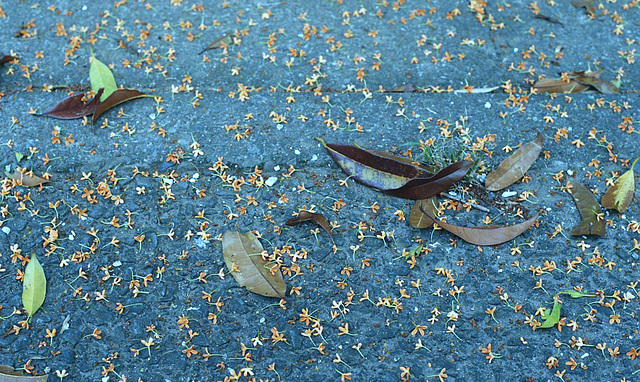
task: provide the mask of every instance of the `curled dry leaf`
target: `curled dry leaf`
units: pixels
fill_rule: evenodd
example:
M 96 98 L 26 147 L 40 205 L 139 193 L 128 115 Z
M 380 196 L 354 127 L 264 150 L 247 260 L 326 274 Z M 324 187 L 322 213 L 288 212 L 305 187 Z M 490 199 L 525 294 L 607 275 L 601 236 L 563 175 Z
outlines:
M 590 235 L 605 236 L 605 222 L 602 216 L 602 212 L 601 208 L 592 192 L 586 187 L 580 183 L 574 183 L 570 191 L 578 209 L 582 220 L 570 233 L 570 234 L 574 236 Z
M 39 177 L 33 174 L 32 172 L 28 172 L 18 168 L 13 173 L 9 174 L 5 172 L 5 175 L 9 178 L 15 181 L 20 185 L 27 187 L 35 187 L 45 183 L 50 182 L 47 180 Z
M 233 42 L 233 40 L 231 36 L 231 32 L 227 32 L 225 35 L 217 39 L 212 42 L 205 48 L 200 52 L 197 54 L 201 54 L 210 49 L 223 48 L 223 49 L 229 45 Z
M 5 64 L 3 63 L 11 62 L 17 59 L 17 57 L 6 55 L 7 56 L 2 56 L 0 59 L 0 65 Z
M 48 374 L 38 376 L 30 375 L 23 375 L 23 372 L 20 370 L 15 370 L 10 366 L 0 365 L 0 382 L 46 382 L 48 378 Z
M 520 235 L 535 223 L 538 217 L 539 213 L 525 221 L 511 226 L 495 226 L 473 227 L 464 227 L 444 222 L 434 216 L 422 208 L 421 211 L 434 221 L 434 222 L 447 231 L 459 237 L 469 243 L 477 245 L 497 245 L 508 241 Z
M 407 199 L 415 200 L 426 199 L 436 195 L 446 190 L 459 181 L 461 181 L 474 163 L 467 161 L 460 161 L 454 163 L 431 176 L 422 176 L 408 182 L 400 188 L 388 190 L 383 190 L 386 194 Z
M 595 89 L 604 94 L 610 94 L 619 93 L 618 87 L 611 82 L 600 79 L 603 69 L 595 71 L 572 71 L 567 74 L 567 80 L 562 78 L 558 79 L 551 79 L 545 78 L 536 82 L 532 87 L 539 93 L 579 93 L 588 90 Z
M 30 320 L 35 312 L 42 306 L 46 295 L 46 278 L 42 267 L 34 253 L 24 272 L 23 281 L 23 285 L 22 302 Z
M 381 155 L 376 151 L 367 150 L 350 145 L 326 144 L 322 138 L 316 138 L 325 148 L 336 163 L 347 175 L 351 176 L 357 181 L 365 185 L 382 190 L 396 189 L 403 186 L 411 180 L 420 176 L 428 176 L 429 174 L 416 166 L 407 163 L 405 158 L 396 157 L 390 154 Z
M 98 104 L 97 108 L 94 113 L 92 123 L 95 123 L 99 116 L 108 110 L 117 105 L 124 102 L 135 99 L 139 98 L 148 97 L 153 97 L 142 92 L 136 90 L 124 89 L 119 89 L 114 91 L 110 96 Z
M 118 89 L 115 79 L 111 71 L 107 66 L 92 55 L 91 64 L 89 73 L 92 90 L 96 93 L 101 89 L 105 89 L 99 99 L 100 101 L 104 101 L 114 92 Z
M 323 215 L 304 210 L 299 211 L 298 215 L 286 221 L 286 226 L 297 226 L 299 223 L 312 220 L 322 227 L 330 236 L 333 242 L 333 240 L 330 223 L 328 221 Z
M 413 200 L 426 199 L 443 191 L 462 179 L 473 164 L 467 161 L 459 161 L 443 169 L 434 175 L 418 164 L 407 159 L 376 150 L 367 150 L 351 145 L 326 144 L 321 138 L 316 138 L 322 144 L 339 167 L 348 175 L 360 183 L 377 189 L 390 195 Z
M 91 101 L 84 103 L 82 99 L 86 93 L 83 93 L 67 97 L 43 113 L 35 115 L 42 116 L 48 116 L 54 118 L 67 120 L 72 119 L 81 118 L 87 115 L 94 114 L 100 102 L 100 98 L 103 93 L 103 89 L 100 89 Z
M 250 291 L 268 297 L 277 297 L 284 298 L 286 290 L 286 286 L 281 272 L 277 265 L 269 262 L 262 257 L 263 247 L 253 233 L 249 232 L 243 234 L 235 231 L 226 231 L 222 237 L 222 243 L 224 260 L 231 274 L 241 287 L 244 286 Z
M 624 213 L 630 205 L 635 193 L 635 182 L 633 169 L 639 158 L 634 161 L 634 162 L 630 169 L 617 179 L 612 186 L 608 188 L 601 201 L 603 207 L 609 209 L 614 209 L 621 213 Z
M 538 132 L 535 139 L 519 148 L 510 156 L 501 162 L 497 169 L 488 174 L 485 180 L 485 186 L 487 190 L 494 191 L 500 190 L 512 184 L 522 178 L 526 172 L 536 160 L 542 148 L 543 136 Z
M 427 228 L 431 227 L 435 222 L 425 214 L 421 210 L 427 211 L 430 215 L 435 216 L 437 212 L 436 199 L 435 197 L 431 197 L 423 200 L 417 200 L 414 204 L 411 210 L 409 217 L 409 222 L 412 227 L 417 228 Z
M 386 90 L 387 93 L 399 93 L 414 92 L 418 91 L 412 83 L 408 83 L 389 90 Z

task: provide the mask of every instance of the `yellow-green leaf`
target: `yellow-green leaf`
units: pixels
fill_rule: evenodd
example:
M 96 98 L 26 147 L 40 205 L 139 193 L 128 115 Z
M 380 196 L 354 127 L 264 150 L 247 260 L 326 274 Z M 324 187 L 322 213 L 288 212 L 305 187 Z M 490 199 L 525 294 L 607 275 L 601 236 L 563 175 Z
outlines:
M 545 320 L 539 328 L 550 328 L 559 322 L 560 318 L 561 306 L 557 298 L 554 298 L 554 304 L 552 310 L 550 314 L 546 314 L 547 308 L 542 317 Z
M 30 320 L 33 315 L 42 305 L 44 301 L 46 293 L 46 278 L 42 267 L 34 253 L 25 270 L 23 280 L 23 290 L 22 299 L 24 307 L 28 315 Z
M 621 213 L 624 213 L 630 205 L 634 195 L 635 189 L 633 168 L 626 172 L 616 180 L 612 186 L 608 188 L 608 189 L 602 198 L 602 206 L 608 209 L 614 209 Z
M 94 93 L 97 93 L 101 88 L 104 89 L 100 101 L 106 100 L 113 92 L 117 90 L 117 87 L 115 79 L 110 69 L 103 63 L 93 56 L 92 58 L 89 75 L 92 89 Z

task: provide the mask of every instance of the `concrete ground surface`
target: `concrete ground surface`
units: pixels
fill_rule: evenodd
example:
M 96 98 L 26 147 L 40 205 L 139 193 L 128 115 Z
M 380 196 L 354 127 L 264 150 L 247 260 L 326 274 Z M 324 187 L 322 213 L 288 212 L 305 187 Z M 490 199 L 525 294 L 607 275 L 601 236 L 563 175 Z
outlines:
M 636 1 L 563 1 L 350 1 L 216 2 L 123 0 L 114 2 L 0 1 L 0 54 L 18 57 L 0 66 L 0 164 L 5 172 L 0 205 L 0 364 L 60 381 L 625 381 L 639 380 L 638 301 L 638 202 L 634 199 L 625 213 L 605 209 L 606 236 L 570 236 L 581 217 L 567 189 L 579 181 L 595 192 L 597 201 L 638 156 L 640 3 Z M 449 192 L 490 212 L 442 198 L 449 222 L 469 226 L 515 223 L 542 210 L 537 223 L 515 239 L 497 246 L 474 246 L 442 230 L 412 228 L 407 221 L 413 201 L 392 197 L 348 179 L 314 137 L 409 156 L 425 162 L 424 150 L 442 166 L 452 156 L 475 159 L 477 167 Z M 265 250 L 278 258 L 288 287 L 286 299 L 264 297 L 242 289 L 225 268 L 220 237 L 227 230 L 257 233 Z M 62 120 L 38 116 L 69 94 L 90 91 L 89 71 L 91 54 L 110 67 L 118 85 L 156 96 L 117 105 L 92 124 L 90 119 Z M 497 193 L 483 190 L 482 178 L 522 143 L 530 142 L 539 131 L 545 137 L 542 152 L 522 180 Z M 620 85 L 620 93 L 536 94 L 529 89 L 539 78 L 602 68 L 601 79 Z M 22 302 L 22 280 L 27 260 L 36 254 L 47 278 L 46 299 L 29 324 Z M 332 222 L 335 242 L 312 222 L 289 227 L 283 223 L 301 209 L 314 209 Z M 550 328 L 533 328 L 559 292 L 574 290 L 588 296 L 574 298 L 563 294 L 559 323 Z M 18 185 L 7 178 L 17 167 L 52 176 L 41 188 Z M 199 53 L 220 37 L 226 44 Z

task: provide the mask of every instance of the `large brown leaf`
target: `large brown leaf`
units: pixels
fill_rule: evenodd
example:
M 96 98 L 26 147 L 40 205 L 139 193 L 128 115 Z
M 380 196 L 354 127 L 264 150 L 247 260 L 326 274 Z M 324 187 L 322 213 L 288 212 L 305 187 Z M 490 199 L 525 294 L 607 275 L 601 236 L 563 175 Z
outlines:
M 199 55 L 203 53 L 208 50 L 213 49 L 222 48 L 226 47 L 232 43 L 233 43 L 233 40 L 231 36 L 231 32 L 227 32 L 226 34 L 221 37 L 220 37 L 213 41 L 206 47 L 200 52 L 198 53 Z
M 433 216 L 435 216 L 437 212 L 436 201 L 436 197 L 431 197 L 423 200 L 417 200 L 414 204 L 410 212 L 409 221 L 410 225 L 415 228 L 427 228 L 431 227 L 435 222 L 420 210 L 422 209 L 426 211 Z
M 364 149 L 350 145 L 326 144 L 322 138 L 316 138 L 324 147 L 340 168 L 348 175 L 352 177 L 357 181 L 365 185 L 381 190 L 387 190 L 396 189 L 405 185 L 411 180 L 421 176 L 430 176 L 426 171 L 406 162 L 406 158 L 395 157 L 390 154 L 380 155 L 379 152 Z
M 268 297 L 277 297 L 284 298 L 286 290 L 286 286 L 280 269 L 274 266 L 262 257 L 263 247 L 253 233 L 249 232 L 243 234 L 235 231 L 228 231 L 223 234 L 222 239 L 223 254 L 225 263 L 233 276 L 240 286 L 244 286 L 250 291 Z
M 82 100 L 85 94 L 83 93 L 67 97 L 43 113 L 36 115 L 43 116 L 48 116 L 54 118 L 67 120 L 72 119 L 81 118 L 87 115 L 94 114 L 99 104 L 103 89 L 100 89 L 91 101 L 85 104 Z
M 610 82 L 600 79 L 603 69 L 595 71 L 572 71 L 568 73 L 568 81 L 564 79 L 553 79 L 545 78 L 536 82 L 532 87 L 539 93 L 578 93 L 588 90 L 595 89 L 602 93 L 607 94 L 619 93 L 619 88 Z
M 303 210 L 298 212 L 297 216 L 287 220 L 285 224 L 288 226 L 297 226 L 299 223 L 312 220 L 322 227 L 330 236 L 333 242 L 333 238 L 330 224 L 326 218 L 322 214 L 310 212 L 310 211 Z
M 485 180 L 485 186 L 487 190 L 494 191 L 500 190 L 508 186 L 521 179 L 537 158 L 542 148 L 543 136 L 538 132 L 536 138 L 532 141 L 524 145 L 518 149 L 510 156 L 501 162 L 497 169 L 488 174 Z
M 602 217 L 602 212 L 601 208 L 592 192 L 586 187 L 580 183 L 574 183 L 570 191 L 578 209 L 582 220 L 570 233 L 570 234 L 574 236 L 590 235 L 605 236 L 605 221 Z
M 434 216 L 422 208 L 421 211 L 423 212 L 437 224 L 447 231 L 459 237 L 469 243 L 477 245 L 497 245 L 508 241 L 520 235 L 535 223 L 538 217 L 539 213 L 524 222 L 509 226 L 495 226 L 473 227 L 464 227 L 444 222 Z
M 590 71 L 570 72 L 569 74 L 571 79 L 577 82 L 582 85 L 590 86 L 596 89 L 600 92 L 606 94 L 611 94 L 620 92 L 617 86 L 612 83 L 608 81 L 603 80 L 599 78 L 604 69 L 601 69 L 597 71 Z
M 110 96 L 100 103 L 94 113 L 92 123 L 95 123 L 99 116 L 108 110 L 117 105 L 124 102 L 135 99 L 139 98 L 148 97 L 153 97 L 142 92 L 136 90 L 124 89 L 119 89 L 114 91 Z
M 386 194 L 407 199 L 416 200 L 426 199 L 436 195 L 446 190 L 459 181 L 464 177 L 474 163 L 467 161 L 460 161 L 454 163 L 431 176 L 427 176 L 423 175 L 408 182 L 400 188 L 387 190 L 381 190 Z

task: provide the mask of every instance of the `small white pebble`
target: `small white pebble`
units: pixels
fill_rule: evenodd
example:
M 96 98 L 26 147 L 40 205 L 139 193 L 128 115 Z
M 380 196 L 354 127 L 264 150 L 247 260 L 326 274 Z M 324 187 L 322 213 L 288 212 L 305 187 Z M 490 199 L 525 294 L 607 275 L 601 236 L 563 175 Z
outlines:
M 573 176 L 574 172 L 571 170 L 567 170 L 567 174 L 570 176 Z
M 112 265 L 115 267 L 118 267 L 122 265 L 121 261 L 117 260 L 119 261 L 115 261 Z
M 504 191 L 501 196 L 504 198 L 508 198 L 517 195 L 517 192 L 513 191 Z
M 2 233 L 3 232 L 8 235 L 10 233 L 11 229 L 8 227 L 3 227 L 2 229 Z
M 166 184 L 170 185 L 170 187 L 173 183 L 174 182 L 173 179 L 169 178 L 162 178 L 162 181 Z
M 314 154 L 311 159 L 311 161 L 314 161 L 318 159 L 318 156 Z
M 276 126 L 277 130 L 281 130 L 284 126 L 283 124 L 277 124 Z
M 486 102 L 484 106 L 486 109 L 490 109 L 492 105 L 491 104 L 490 102 Z
M 277 182 L 278 178 L 273 176 L 271 177 L 270 177 L 265 181 L 265 185 L 267 185 L 269 187 L 273 186 L 276 182 Z
M 301 154 L 300 150 L 296 149 L 295 151 L 294 149 L 294 154 L 296 155 L 300 155 Z
M 280 171 L 280 169 L 281 169 L 279 165 L 275 165 L 277 166 L 274 166 L 274 171 Z
M 585 353 L 580 357 L 583 359 L 589 356 L 589 353 Z

